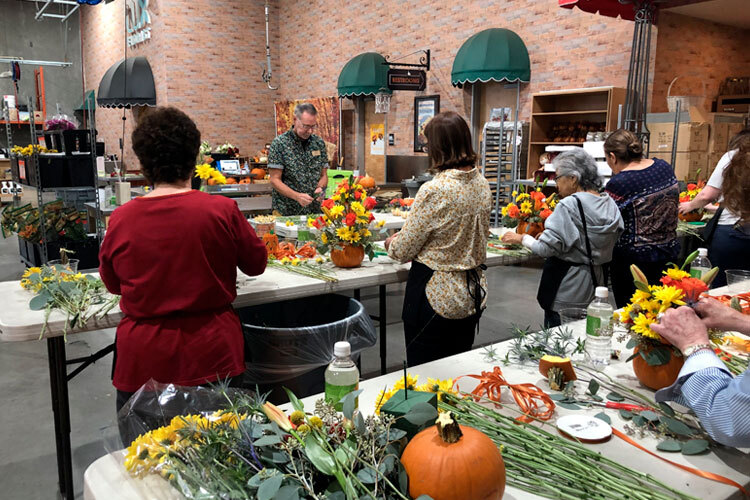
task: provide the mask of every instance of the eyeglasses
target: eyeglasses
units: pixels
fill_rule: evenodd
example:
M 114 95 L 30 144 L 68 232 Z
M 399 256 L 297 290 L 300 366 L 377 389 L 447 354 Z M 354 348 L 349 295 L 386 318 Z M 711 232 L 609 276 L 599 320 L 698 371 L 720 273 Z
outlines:
M 304 124 L 300 122 L 300 128 L 306 130 L 312 130 L 316 129 L 317 125 L 317 124 L 310 125 Z

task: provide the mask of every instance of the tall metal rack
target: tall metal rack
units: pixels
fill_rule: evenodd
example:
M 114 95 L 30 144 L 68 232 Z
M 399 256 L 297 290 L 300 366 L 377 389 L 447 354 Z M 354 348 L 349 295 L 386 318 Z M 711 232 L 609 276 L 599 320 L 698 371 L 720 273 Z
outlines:
M 489 182 L 492 195 L 492 202 L 491 223 L 493 227 L 499 226 L 501 221 L 501 207 L 510 201 L 512 191 L 517 187 L 519 177 L 518 146 L 519 121 L 502 121 L 500 122 L 488 122 L 483 127 L 481 155 L 481 163 L 482 173 Z

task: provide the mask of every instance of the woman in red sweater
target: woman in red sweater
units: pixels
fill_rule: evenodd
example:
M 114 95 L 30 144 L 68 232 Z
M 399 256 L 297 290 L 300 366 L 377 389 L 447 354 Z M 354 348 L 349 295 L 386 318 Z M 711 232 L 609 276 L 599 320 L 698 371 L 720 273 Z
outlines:
M 175 108 L 159 108 L 142 118 L 132 134 L 133 148 L 140 161 L 143 174 L 154 188 L 148 195 L 130 201 L 113 212 L 100 252 L 100 275 L 109 292 L 121 295 L 120 306 L 124 316 L 117 328 L 113 384 L 117 390 L 117 412 L 149 378 L 164 383 L 192 386 L 236 376 L 244 372 L 244 342 L 240 322 L 231 305 L 236 296 L 236 267 L 249 275 L 262 275 L 266 266 L 266 249 L 232 199 L 191 190 L 191 182 L 200 143 L 200 133 L 191 118 Z

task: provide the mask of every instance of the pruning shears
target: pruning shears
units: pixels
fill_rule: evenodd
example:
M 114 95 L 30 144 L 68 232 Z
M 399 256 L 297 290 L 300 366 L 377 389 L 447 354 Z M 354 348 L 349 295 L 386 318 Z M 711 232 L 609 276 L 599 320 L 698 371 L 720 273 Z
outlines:
M 642 411 L 652 410 L 651 408 L 644 406 L 633 404 L 609 401 L 605 402 L 591 401 L 580 401 L 580 403 L 589 405 L 606 407 L 606 408 L 639 412 Z

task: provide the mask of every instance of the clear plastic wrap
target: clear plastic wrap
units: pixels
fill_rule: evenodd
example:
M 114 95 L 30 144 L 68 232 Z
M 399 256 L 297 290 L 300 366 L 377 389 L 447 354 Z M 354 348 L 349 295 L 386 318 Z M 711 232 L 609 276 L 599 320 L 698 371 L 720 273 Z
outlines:
M 78 121 L 73 117 L 66 114 L 57 114 L 49 118 L 46 122 L 46 126 L 47 130 L 74 130 L 78 128 Z
M 323 391 L 323 371 L 333 358 L 333 347 L 336 341 L 348 341 L 351 345 L 353 357 L 357 357 L 362 350 L 376 344 L 375 328 L 363 305 L 352 298 L 340 295 L 329 294 L 237 309 L 244 331 L 246 368 L 244 383 L 246 387 L 258 386 L 261 393 L 273 390 L 269 399 L 275 402 L 284 400 L 280 386 L 285 386 L 301 397 Z

